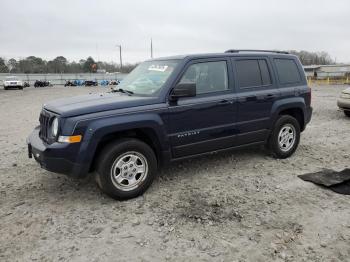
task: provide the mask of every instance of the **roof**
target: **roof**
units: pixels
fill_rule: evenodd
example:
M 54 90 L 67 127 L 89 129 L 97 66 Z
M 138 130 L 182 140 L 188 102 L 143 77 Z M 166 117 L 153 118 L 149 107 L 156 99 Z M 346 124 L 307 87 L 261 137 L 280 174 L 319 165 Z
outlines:
M 197 54 L 179 55 L 173 56 L 163 57 L 147 60 L 148 61 L 170 60 L 181 60 L 186 58 L 193 59 L 197 59 L 210 57 L 214 58 L 215 57 L 240 56 L 244 55 L 245 56 L 258 56 L 256 55 L 263 56 L 271 55 L 286 56 L 294 56 L 293 54 L 289 54 L 284 52 L 270 51 L 261 50 L 263 51 L 255 50 L 243 50 L 239 52 L 235 52 L 215 53 L 205 53 Z

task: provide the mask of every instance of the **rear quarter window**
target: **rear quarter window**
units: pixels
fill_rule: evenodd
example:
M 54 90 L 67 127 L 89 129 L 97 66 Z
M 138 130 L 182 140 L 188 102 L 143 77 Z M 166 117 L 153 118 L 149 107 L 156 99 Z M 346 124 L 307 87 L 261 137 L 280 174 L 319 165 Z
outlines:
M 297 65 L 293 59 L 285 59 L 275 58 L 274 60 L 277 70 L 278 77 L 281 84 L 290 84 L 297 83 L 301 82 L 301 78 Z

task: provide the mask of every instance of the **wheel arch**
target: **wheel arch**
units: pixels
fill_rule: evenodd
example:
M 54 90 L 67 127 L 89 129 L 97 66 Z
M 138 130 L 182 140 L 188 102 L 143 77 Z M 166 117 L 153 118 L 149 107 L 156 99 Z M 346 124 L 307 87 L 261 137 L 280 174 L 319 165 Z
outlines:
M 289 115 L 295 118 L 298 122 L 300 126 L 300 130 L 303 131 L 305 128 L 305 124 L 304 115 L 302 109 L 299 107 L 294 107 L 286 109 L 280 111 L 279 114 L 280 115 Z
M 150 127 L 140 127 L 136 128 L 124 130 L 108 133 L 101 137 L 92 156 L 92 160 L 90 164 L 90 171 L 94 170 L 98 156 L 105 146 L 116 140 L 124 138 L 132 138 L 137 139 L 143 142 L 151 147 L 155 154 L 157 158 L 158 164 L 159 165 L 163 162 L 161 142 L 160 141 L 155 130 Z
M 305 115 L 306 107 L 303 99 L 299 97 L 294 97 L 296 98 L 291 98 L 283 100 L 281 100 L 275 103 L 272 109 L 272 115 L 271 130 L 280 116 L 283 115 L 289 115 L 295 118 L 298 122 L 300 126 L 300 130 L 302 131 L 306 128 L 305 118 L 306 120 Z

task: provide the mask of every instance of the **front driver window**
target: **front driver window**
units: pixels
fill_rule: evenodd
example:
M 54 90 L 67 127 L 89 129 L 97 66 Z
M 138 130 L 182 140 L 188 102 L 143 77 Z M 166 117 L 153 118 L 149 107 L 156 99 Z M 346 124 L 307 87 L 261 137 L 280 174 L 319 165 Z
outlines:
M 194 64 L 190 65 L 187 70 L 181 79 L 180 83 L 196 83 L 196 88 L 197 94 L 203 94 L 213 92 L 224 91 L 228 89 L 227 65 L 226 61 L 219 61 L 215 62 L 206 62 Z

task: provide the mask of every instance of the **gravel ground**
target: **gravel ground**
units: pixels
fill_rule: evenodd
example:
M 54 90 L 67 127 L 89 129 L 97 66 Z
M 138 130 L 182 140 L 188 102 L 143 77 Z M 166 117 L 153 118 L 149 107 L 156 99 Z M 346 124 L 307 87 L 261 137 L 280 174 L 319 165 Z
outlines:
M 27 159 L 25 138 L 38 123 L 38 116 L 43 102 L 56 98 L 106 90 L 98 87 L 84 88 L 66 88 L 62 87 L 5 91 L 0 89 L 0 144 L 1 148 L 0 177 L 0 261 L 227 261 L 350 261 L 350 196 L 340 195 L 301 180 L 297 175 L 329 168 L 340 170 L 350 165 L 350 120 L 337 110 L 336 99 L 344 86 L 315 86 L 312 95 L 314 112 L 312 121 L 302 135 L 300 147 L 291 158 L 284 160 L 273 159 L 263 149 L 254 148 L 203 157 L 178 163 L 162 171 L 153 185 L 142 197 L 122 202 L 114 201 L 101 193 L 91 178 L 76 180 L 41 169 L 32 159 Z

